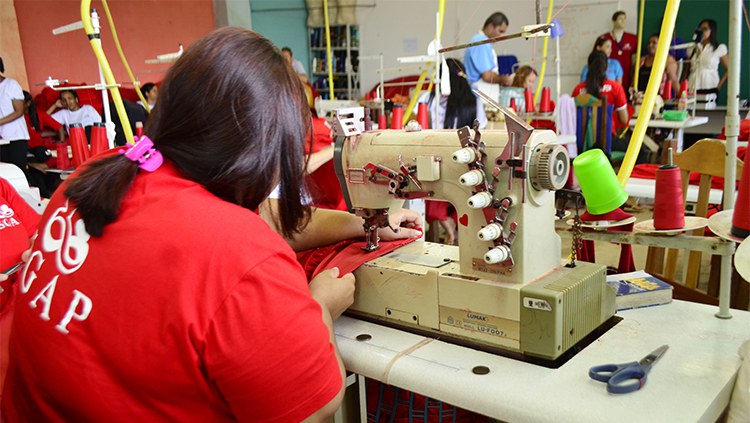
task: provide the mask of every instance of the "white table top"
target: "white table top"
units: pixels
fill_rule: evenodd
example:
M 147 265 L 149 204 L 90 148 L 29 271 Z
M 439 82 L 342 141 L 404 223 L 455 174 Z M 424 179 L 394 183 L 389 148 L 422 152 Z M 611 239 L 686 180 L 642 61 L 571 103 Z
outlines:
M 708 116 L 696 116 L 694 117 L 690 117 L 684 121 L 669 121 L 662 119 L 651 119 L 647 126 L 654 128 L 659 128 L 680 129 L 689 128 L 702 125 L 708 123 L 709 119 Z M 636 125 L 637 119 L 630 119 L 629 126 L 633 127 Z
M 340 317 L 334 324 L 338 345 L 348 370 L 507 422 L 648 422 L 678 422 L 715 421 L 727 405 L 741 361 L 737 351 L 743 341 L 750 338 L 750 313 L 732 310 L 733 318 L 725 321 L 714 317 L 717 308 L 674 300 L 671 304 L 621 312 L 622 321 L 558 369 L 550 369 L 471 349 L 347 317 Z M 588 368 L 598 364 L 637 361 L 664 343 L 671 347 L 653 368 L 643 389 L 630 394 L 616 395 L 607 393 L 605 385 L 588 378 Z M 478 365 L 487 366 L 491 372 L 486 375 L 472 374 L 472 368 Z M 359 334 L 368 334 L 373 337 L 367 341 L 355 340 Z

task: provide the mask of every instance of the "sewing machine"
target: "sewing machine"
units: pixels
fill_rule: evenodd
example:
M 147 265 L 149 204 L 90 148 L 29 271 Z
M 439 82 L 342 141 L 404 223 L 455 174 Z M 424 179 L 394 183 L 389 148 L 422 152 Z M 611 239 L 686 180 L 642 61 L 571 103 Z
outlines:
M 357 285 L 354 304 L 348 311 L 352 315 L 418 332 L 427 332 L 484 349 L 498 350 L 506 355 L 556 360 L 612 317 L 615 311 L 614 292 L 605 284 L 605 266 L 579 262 L 573 267 L 565 267 L 561 260 L 561 241 L 554 229 L 554 191 L 564 186 L 570 169 L 567 151 L 555 142 L 556 136 L 552 131 L 536 131 L 511 113 L 506 118 L 507 131 L 496 130 L 480 131 L 466 127 L 457 130 L 366 130 L 367 121 L 363 107 L 338 110 L 334 125 L 335 152 L 334 163 L 350 211 L 364 218 L 367 249 L 378 249 L 377 229 L 388 225 L 388 213 L 400 209 L 406 199 L 419 198 L 448 201 L 455 207 L 458 217 L 458 247 L 416 241 L 363 265 L 356 271 Z

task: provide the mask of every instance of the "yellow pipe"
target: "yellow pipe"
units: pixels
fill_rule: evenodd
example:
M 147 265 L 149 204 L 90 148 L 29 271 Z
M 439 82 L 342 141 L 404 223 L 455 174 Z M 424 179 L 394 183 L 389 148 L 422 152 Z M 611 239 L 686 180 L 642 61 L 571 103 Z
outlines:
M 415 106 L 421 91 L 422 84 L 423 84 L 427 74 L 427 70 L 423 70 L 421 73 L 414 91 L 412 94 L 409 104 L 406 110 L 403 115 L 402 125 L 406 125 L 408 123 L 409 119 L 413 113 L 413 110 Z
M 633 82 L 633 86 L 637 92 L 638 86 L 639 76 L 639 72 L 641 57 L 642 46 L 643 30 L 643 24 L 645 13 L 645 0 L 640 0 L 638 32 L 637 48 L 636 53 L 635 70 Z M 671 41 L 671 34 L 670 39 Z
M 143 105 L 150 115 L 151 110 L 140 89 L 140 83 L 135 78 L 133 74 L 120 44 L 115 25 L 108 6 L 107 0 L 102 0 L 103 7 L 110 27 L 115 45 L 122 62 L 129 77 L 135 88 L 137 95 L 143 104 Z
M 542 63 L 540 70 L 539 77 L 534 97 L 534 103 L 538 104 L 542 86 L 546 70 L 549 37 L 545 37 L 543 41 Z M 549 0 L 548 9 L 548 13 L 546 22 L 548 25 L 551 21 L 554 0 Z
M 438 9 L 439 22 L 437 30 L 437 38 L 440 39 L 441 37 L 442 32 L 445 13 L 446 0 L 439 0 Z
M 323 0 L 324 19 L 325 29 L 326 43 L 327 63 L 329 86 L 329 97 L 331 101 L 335 99 L 333 78 L 332 61 L 333 63 L 332 53 L 330 33 L 329 16 L 328 11 L 328 0 Z
M 86 33 L 89 37 L 91 47 L 101 67 L 105 80 L 106 84 L 112 86 L 109 88 L 112 99 L 121 122 L 123 131 L 126 139 L 129 144 L 134 144 L 133 134 L 130 125 L 115 79 L 103 51 L 100 38 L 94 36 L 95 32 L 89 15 L 91 0 L 82 0 L 80 9 L 81 13 L 81 19 Z
M 644 136 L 649 123 L 660 84 L 665 69 L 672 32 L 673 33 L 680 0 L 668 0 L 660 32 L 659 41 L 647 87 L 634 130 L 624 159 L 618 174 L 618 179 L 622 186 L 626 184 L 632 172 L 637 157 L 642 145 Z

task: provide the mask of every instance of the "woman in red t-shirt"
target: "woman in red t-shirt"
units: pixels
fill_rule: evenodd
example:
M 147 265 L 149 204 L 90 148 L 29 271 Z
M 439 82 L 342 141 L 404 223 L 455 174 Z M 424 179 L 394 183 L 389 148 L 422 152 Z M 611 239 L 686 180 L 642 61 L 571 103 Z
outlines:
M 623 87 L 615 81 L 606 78 L 607 62 L 607 57 L 602 51 L 593 51 L 588 58 L 588 66 L 589 70 L 585 81 L 576 85 L 571 96 L 575 97 L 583 93 L 587 93 L 599 99 L 606 98 L 608 104 L 614 105 L 612 117 L 613 127 L 613 132 L 617 134 L 621 128 L 628 128 L 629 115 L 626 96 Z

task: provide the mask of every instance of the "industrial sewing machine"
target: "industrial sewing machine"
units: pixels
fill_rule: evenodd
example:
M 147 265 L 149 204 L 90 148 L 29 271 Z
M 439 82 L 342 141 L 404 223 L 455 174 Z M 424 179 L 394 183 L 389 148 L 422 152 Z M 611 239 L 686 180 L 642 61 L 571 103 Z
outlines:
M 350 211 L 364 218 L 368 250 L 378 248 L 377 228 L 388 226 L 388 212 L 400 209 L 406 199 L 420 198 L 449 201 L 458 212 L 458 247 L 426 242 L 414 242 L 363 265 L 356 271 L 357 285 L 354 304 L 348 311 L 352 315 L 421 333 L 425 332 L 482 349 L 496 351 L 521 358 L 556 360 L 610 319 L 615 313 L 614 291 L 605 284 L 605 266 L 582 262 L 567 268 L 561 261 L 561 241 L 554 228 L 554 191 L 565 184 L 569 170 L 567 151 L 555 142 L 556 136 L 552 131 L 537 131 L 510 113 L 506 118 L 507 131 L 497 130 L 480 131 L 466 127 L 456 130 L 368 130 L 363 107 L 338 110 L 334 124 L 335 166 Z

